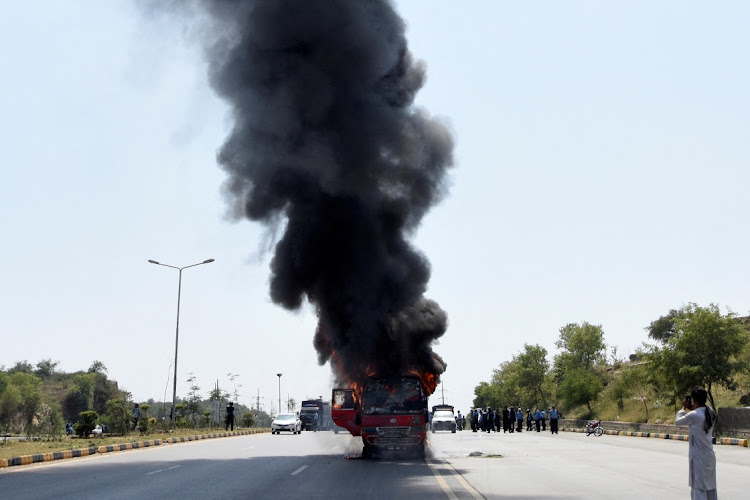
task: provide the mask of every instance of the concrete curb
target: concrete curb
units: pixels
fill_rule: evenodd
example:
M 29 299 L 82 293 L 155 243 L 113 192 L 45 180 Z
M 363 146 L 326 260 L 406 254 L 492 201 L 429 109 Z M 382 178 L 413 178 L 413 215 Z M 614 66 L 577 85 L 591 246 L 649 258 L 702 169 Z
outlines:
M 4 459 L 0 459 L 0 468 L 44 462 L 69 458 L 81 457 L 95 454 L 97 451 L 97 447 L 90 447 L 81 449 L 61 451 L 62 452 L 49 452 L 40 454 L 26 455 Z
M 252 430 L 204 434 L 192 436 L 142 441 L 72 450 L 20 456 L 7 459 L 0 459 L 0 468 L 4 468 L 9 467 L 72 458 L 87 456 L 98 453 L 100 454 L 157 446 L 164 444 L 171 444 L 223 437 L 229 437 L 265 433 L 270 432 L 270 429 L 250 429 Z
M 689 436 L 684 434 L 673 434 L 649 432 L 626 431 L 606 430 L 603 432 L 608 435 L 615 435 L 633 437 L 641 437 L 685 441 L 689 441 Z M 729 438 L 713 438 L 714 444 L 721 445 L 735 445 L 743 447 L 749 447 L 749 439 Z M 569 432 L 585 433 L 585 429 L 575 428 L 561 428 L 562 431 Z
M 151 440 L 149 441 L 144 441 L 120 444 L 101 446 L 97 447 L 97 453 L 102 454 L 117 451 L 121 451 L 161 445 L 162 440 Z

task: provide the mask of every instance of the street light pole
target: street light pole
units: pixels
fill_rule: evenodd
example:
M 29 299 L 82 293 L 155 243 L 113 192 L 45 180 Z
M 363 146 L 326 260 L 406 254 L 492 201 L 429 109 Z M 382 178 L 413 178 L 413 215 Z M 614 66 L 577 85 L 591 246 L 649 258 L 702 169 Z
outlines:
M 279 413 L 281 413 L 281 399 L 280 382 L 282 374 L 283 373 L 277 373 L 277 375 L 279 379 L 279 390 L 278 397 Z
M 181 287 L 181 282 L 182 272 L 184 269 L 214 262 L 214 259 L 208 259 L 202 262 L 183 267 L 179 267 L 161 263 L 157 261 L 149 259 L 148 262 L 153 264 L 176 269 L 179 271 L 178 287 L 177 308 L 176 330 L 175 339 L 175 352 L 173 390 L 173 397 L 171 411 L 171 419 L 173 426 L 176 419 L 176 415 L 175 411 L 176 401 L 177 367 L 178 346 L 179 334 L 179 321 L 180 309 Z

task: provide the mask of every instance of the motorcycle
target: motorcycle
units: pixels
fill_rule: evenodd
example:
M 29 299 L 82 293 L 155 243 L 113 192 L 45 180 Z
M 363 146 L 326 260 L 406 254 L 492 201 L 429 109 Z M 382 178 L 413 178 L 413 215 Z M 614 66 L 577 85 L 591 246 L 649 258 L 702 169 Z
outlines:
M 593 433 L 597 437 L 602 435 L 604 431 L 600 420 L 592 421 L 587 422 L 586 429 L 586 437 Z

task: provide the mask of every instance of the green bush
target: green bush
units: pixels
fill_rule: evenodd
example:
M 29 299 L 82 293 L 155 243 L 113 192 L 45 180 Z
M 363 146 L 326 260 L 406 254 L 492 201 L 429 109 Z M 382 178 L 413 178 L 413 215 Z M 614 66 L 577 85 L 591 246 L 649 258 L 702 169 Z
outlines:
M 253 427 L 255 424 L 255 419 L 253 414 L 249 412 L 246 412 L 242 417 L 243 428 L 244 427 Z
M 137 429 L 140 433 L 145 434 L 149 432 L 149 419 L 147 418 L 141 417 L 138 421 Z
M 83 437 L 87 437 L 97 425 L 96 423 L 99 417 L 98 413 L 94 411 L 84 411 L 79 413 L 79 419 L 73 426 L 75 431 L 77 435 Z

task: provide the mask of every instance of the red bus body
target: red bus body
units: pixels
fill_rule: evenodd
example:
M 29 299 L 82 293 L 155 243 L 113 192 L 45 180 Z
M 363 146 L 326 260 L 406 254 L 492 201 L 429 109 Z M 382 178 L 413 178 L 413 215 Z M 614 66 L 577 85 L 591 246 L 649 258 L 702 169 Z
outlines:
M 418 377 L 412 376 L 385 378 L 374 377 L 367 381 L 360 392 L 350 389 L 333 389 L 332 398 L 332 417 L 335 424 L 346 429 L 354 436 L 361 436 L 363 441 L 363 458 L 369 458 L 375 453 L 386 451 L 403 451 L 421 458 L 424 454 L 428 423 L 427 396 L 424 386 Z

